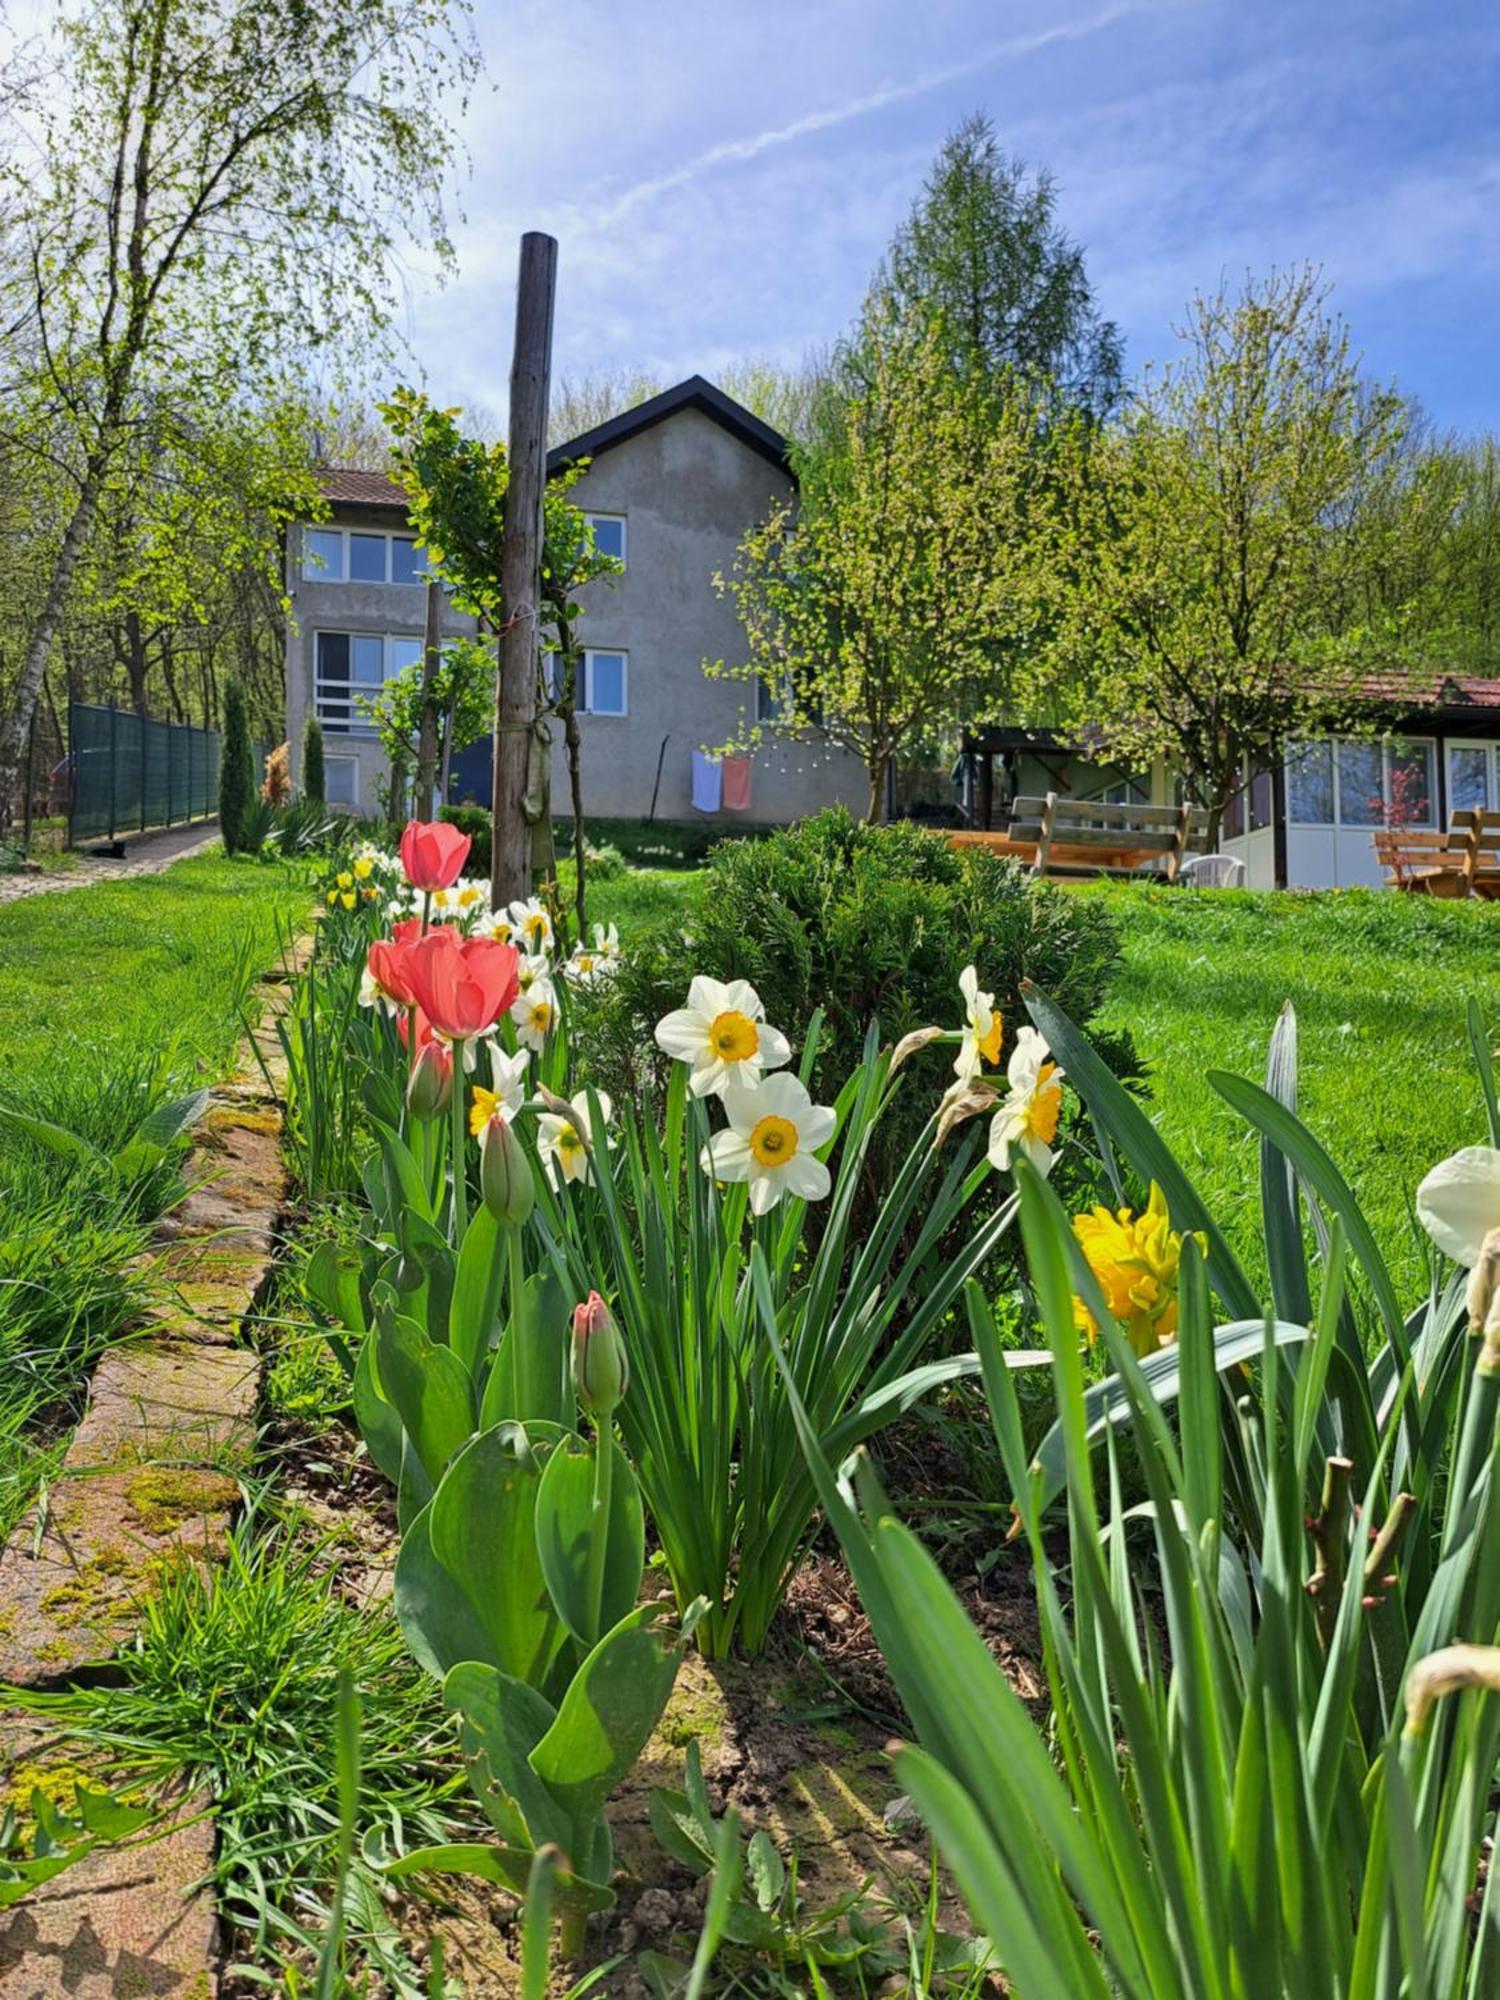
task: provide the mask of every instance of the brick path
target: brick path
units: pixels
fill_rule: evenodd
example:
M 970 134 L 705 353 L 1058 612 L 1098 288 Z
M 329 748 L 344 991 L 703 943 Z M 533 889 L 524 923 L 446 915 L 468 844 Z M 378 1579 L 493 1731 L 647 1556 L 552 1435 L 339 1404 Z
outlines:
M 80 851 L 75 865 L 67 869 L 46 869 L 33 873 L 0 874 L 0 906 L 33 894 L 85 888 L 99 882 L 160 873 L 178 860 L 205 850 L 219 839 L 216 819 L 135 836 L 129 841 L 124 859 L 96 858 Z

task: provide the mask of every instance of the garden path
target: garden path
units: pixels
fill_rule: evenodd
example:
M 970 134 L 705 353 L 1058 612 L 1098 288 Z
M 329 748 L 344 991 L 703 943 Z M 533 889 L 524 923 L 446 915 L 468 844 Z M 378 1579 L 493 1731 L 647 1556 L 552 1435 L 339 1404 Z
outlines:
M 219 840 L 217 819 L 152 832 L 133 838 L 120 858 L 79 854 L 73 857 L 73 865 L 65 869 L 51 868 L 0 876 L 0 906 L 33 894 L 83 888 L 97 883 L 160 873 L 179 860 L 204 851 Z

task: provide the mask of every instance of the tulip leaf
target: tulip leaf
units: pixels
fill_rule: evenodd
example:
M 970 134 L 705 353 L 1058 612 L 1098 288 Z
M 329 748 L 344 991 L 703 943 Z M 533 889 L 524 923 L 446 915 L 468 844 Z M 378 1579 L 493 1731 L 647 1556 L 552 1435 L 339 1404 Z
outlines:
M 536 1542 L 547 1587 L 564 1623 L 579 1642 L 588 1647 L 619 1623 L 638 1601 L 645 1550 L 643 1509 L 637 1482 L 628 1461 L 611 1436 L 590 1447 L 574 1434 L 562 1438 L 542 1473 L 536 1507 Z M 589 1600 L 587 1581 L 594 1512 L 595 1450 L 606 1447 L 611 1453 L 608 1533 L 604 1565 L 602 1605 L 596 1626 Z
M 435 1495 L 406 1529 L 402 1537 L 394 1575 L 395 1612 L 405 1640 L 421 1666 L 439 1680 L 458 1662 L 491 1658 L 489 1634 L 471 1598 L 434 1553 L 430 1531 Z
M 361 1344 L 353 1378 L 352 1397 L 355 1416 L 362 1437 L 376 1465 L 394 1485 L 400 1478 L 404 1432 L 399 1414 L 385 1395 L 380 1384 L 376 1359 L 376 1339 L 372 1333 Z
M 564 1638 L 537 1552 L 537 1511 L 542 1469 L 526 1431 L 520 1425 L 504 1424 L 476 1435 L 458 1452 L 439 1485 L 430 1513 L 429 1536 L 436 1560 L 470 1605 L 485 1643 L 445 1660 L 445 1667 L 461 1659 L 482 1660 L 533 1686 L 542 1686 Z
M 500 1299 L 506 1271 L 507 1233 L 487 1208 L 481 1206 L 471 1217 L 458 1256 L 449 1309 L 447 1343 L 477 1381 L 497 1330 Z
M 211 1099 L 211 1089 L 204 1088 L 160 1103 L 148 1112 L 124 1148 L 114 1156 L 114 1162 L 121 1171 L 130 1171 L 125 1162 L 138 1159 L 145 1165 L 154 1164 L 180 1136 L 200 1121 Z
M 380 1378 L 385 1394 L 397 1410 L 427 1477 L 435 1486 L 452 1455 L 469 1438 L 473 1425 L 473 1398 L 468 1371 L 449 1349 L 433 1343 L 416 1323 L 407 1317 L 393 1317 L 377 1335 Z
M 567 1291 L 552 1265 L 532 1275 L 523 1283 L 520 1314 L 511 1314 L 485 1389 L 481 1418 L 486 1426 L 507 1419 L 572 1426 L 576 1408 L 568 1378 L 569 1310 Z
M 106 1167 L 112 1164 L 106 1155 L 80 1135 L 52 1122 L 0 1104 L 0 1129 L 7 1129 L 42 1146 L 57 1155 L 70 1158 L 95 1167 Z
M 1087 1441 L 1091 1443 L 1106 1432 L 1130 1425 L 1134 1421 L 1131 1394 L 1119 1375 L 1115 1375 L 1089 1386 L 1082 1397 Z M 1239 1364 L 1255 1364 L 1264 1354 L 1267 1322 L 1244 1320 L 1221 1326 L 1214 1330 L 1212 1365 L 1218 1375 Z M 1182 1354 L 1174 1342 L 1140 1361 L 1143 1382 L 1157 1404 L 1164 1405 L 1178 1398 L 1182 1382 Z M 1062 1489 L 1066 1481 L 1066 1452 L 1061 1424 L 1055 1422 L 1037 1449 L 1032 1468 L 1042 1474 L 1039 1503 L 1044 1508 Z M 1274 1342 L 1278 1347 L 1306 1343 L 1310 1337 L 1309 1327 L 1279 1320 L 1271 1322 Z
M 563 1843 L 568 1852 L 584 1852 L 595 1820 L 609 1794 L 634 1765 L 655 1728 L 671 1692 L 686 1634 L 663 1626 L 659 1605 L 639 1606 L 604 1636 L 583 1661 L 564 1695 L 553 1723 L 530 1754 L 530 1764 L 572 1821 L 573 1841 Z
M 338 1327 L 357 1333 L 367 1329 L 367 1318 L 361 1292 L 361 1266 L 358 1258 L 332 1241 L 324 1241 L 315 1249 L 304 1270 L 303 1287 L 312 1303 Z
M 374 1204 L 376 1211 L 387 1215 L 394 1230 L 400 1230 L 404 1223 L 414 1217 L 432 1223 L 435 1219 L 429 1189 L 414 1157 L 398 1133 L 387 1123 L 376 1121 L 374 1127 L 379 1145 L 384 1179 L 384 1201 Z
M 475 1793 L 502 1838 L 512 1843 L 534 1847 L 551 1841 L 570 1853 L 581 1852 L 582 1844 L 573 1845 L 569 1814 L 528 1759 L 555 1723 L 555 1709 L 536 1689 L 486 1664 L 470 1661 L 455 1665 L 444 1681 L 444 1704 L 459 1716 L 462 1747 Z
M 525 1848 L 469 1843 L 451 1843 L 411 1850 L 389 1864 L 384 1872 L 389 1878 L 425 1872 L 454 1873 L 493 1883 L 524 1897 L 534 1856 Z M 585 1917 L 612 1908 L 615 1894 L 605 1885 L 559 1869 L 553 1877 L 555 1905 L 559 1912 Z

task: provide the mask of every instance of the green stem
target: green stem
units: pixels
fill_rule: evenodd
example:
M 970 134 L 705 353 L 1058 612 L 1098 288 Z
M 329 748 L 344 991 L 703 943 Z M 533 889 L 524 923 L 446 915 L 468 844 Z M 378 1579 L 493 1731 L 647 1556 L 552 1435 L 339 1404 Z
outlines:
M 587 1576 L 587 1600 L 590 1617 L 590 1645 L 597 1644 L 602 1634 L 603 1599 L 610 1513 L 613 1447 L 612 1426 L 608 1418 L 597 1422 L 594 1491 Z
M 461 1039 L 453 1043 L 453 1078 L 451 1100 L 452 1187 L 453 1248 L 456 1253 L 461 1246 L 467 1229 L 466 1123 L 464 1053 L 466 1047 Z

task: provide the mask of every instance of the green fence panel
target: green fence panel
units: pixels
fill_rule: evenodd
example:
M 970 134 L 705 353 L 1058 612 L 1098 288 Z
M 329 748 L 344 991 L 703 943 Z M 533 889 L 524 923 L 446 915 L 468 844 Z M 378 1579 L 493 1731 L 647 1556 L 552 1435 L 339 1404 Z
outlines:
M 75 844 L 206 816 L 217 810 L 219 745 L 217 730 L 173 724 L 113 708 L 74 703 L 69 705 L 70 840 Z

